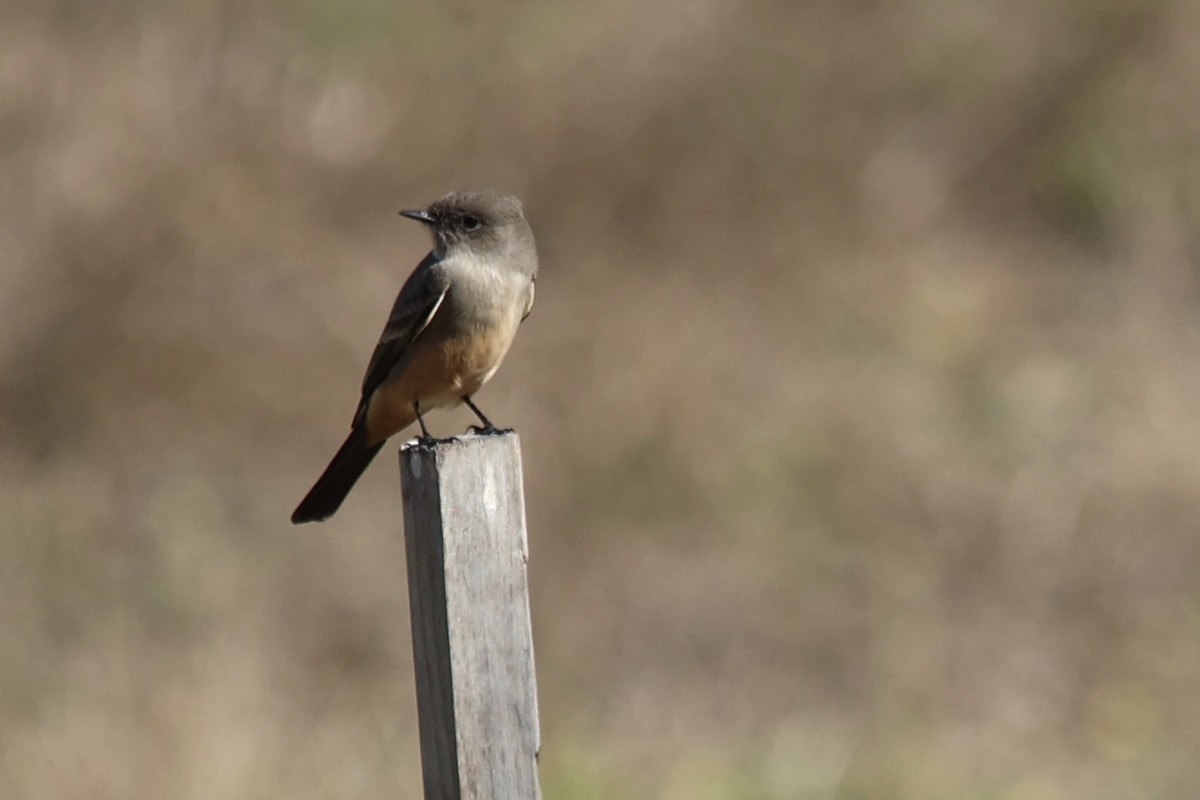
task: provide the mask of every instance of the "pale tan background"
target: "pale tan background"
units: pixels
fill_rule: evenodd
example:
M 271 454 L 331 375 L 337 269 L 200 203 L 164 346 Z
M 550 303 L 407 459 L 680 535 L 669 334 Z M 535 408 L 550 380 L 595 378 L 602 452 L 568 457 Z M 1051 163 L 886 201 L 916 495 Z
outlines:
M 426 233 L 395 215 L 453 188 L 492 186 L 521 194 L 542 246 L 538 303 L 505 367 L 478 399 L 495 420 L 518 427 L 525 450 L 547 798 L 1088 800 L 1200 797 L 1200 5 L 1188 2 L 610 0 L 594 3 L 223 2 L 58 2 L 0 6 L 0 798 L 181 799 L 420 797 L 395 453 L 389 447 L 333 522 L 294 530 L 287 516 L 343 437 L 367 357 L 399 284 L 427 248 Z M 434 415 L 436 432 L 461 431 L 470 414 Z

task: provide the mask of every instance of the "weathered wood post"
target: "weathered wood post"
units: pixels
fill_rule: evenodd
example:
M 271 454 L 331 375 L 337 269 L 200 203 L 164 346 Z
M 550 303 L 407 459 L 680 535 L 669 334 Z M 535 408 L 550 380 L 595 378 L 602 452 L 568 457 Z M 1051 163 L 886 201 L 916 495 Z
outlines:
M 540 743 L 526 565 L 528 554 L 519 441 L 515 433 L 464 437 L 427 446 L 413 441 L 400 449 L 404 521 L 425 800 L 541 800 L 537 763 Z

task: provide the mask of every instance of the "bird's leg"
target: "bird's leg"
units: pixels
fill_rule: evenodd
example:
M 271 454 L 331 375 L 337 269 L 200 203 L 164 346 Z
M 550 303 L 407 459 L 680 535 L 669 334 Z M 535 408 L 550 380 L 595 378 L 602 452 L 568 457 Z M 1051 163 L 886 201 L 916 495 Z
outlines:
M 418 401 L 414 401 L 413 406 L 421 431 L 421 435 L 418 439 L 418 445 L 425 447 L 430 447 L 435 445 L 452 443 L 457 441 L 457 437 L 452 436 L 444 439 L 440 439 L 431 435 L 424 421 L 420 406 Z
M 472 401 L 469 396 L 463 396 L 462 399 L 483 423 L 483 427 L 475 426 L 471 426 L 470 430 L 474 433 L 482 435 L 489 435 L 506 432 L 497 428 L 482 412 Z
M 420 408 L 419 401 L 414 401 L 413 406 L 422 434 L 421 438 L 423 442 L 428 443 L 436 440 L 431 436 L 425 423 Z
M 463 396 L 462 399 L 476 415 L 483 424 L 482 431 L 489 432 L 496 430 L 494 425 L 471 400 L 469 396 Z

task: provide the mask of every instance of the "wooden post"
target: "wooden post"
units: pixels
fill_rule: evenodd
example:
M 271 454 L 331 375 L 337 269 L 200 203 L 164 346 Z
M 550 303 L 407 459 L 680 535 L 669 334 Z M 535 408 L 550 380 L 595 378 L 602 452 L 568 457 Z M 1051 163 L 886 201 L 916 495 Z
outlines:
M 425 800 L 541 800 L 537 763 L 540 741 L 526 569 L 528 555 L 519 442 L 515 432 L 464 437 L 427 446 L 413 441 L 400 450 L 401 479 Z

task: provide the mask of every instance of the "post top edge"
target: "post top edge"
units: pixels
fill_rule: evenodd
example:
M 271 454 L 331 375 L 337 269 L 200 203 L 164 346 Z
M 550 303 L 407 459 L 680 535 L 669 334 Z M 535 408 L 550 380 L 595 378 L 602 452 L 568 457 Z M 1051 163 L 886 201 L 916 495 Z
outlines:
M 490 433 L 478 434 L 470 432 L 445 438 L 431 439 L 423 439 L 419 437 L 415 437 L 404 442 L 400 447 L 400 453 L 437 453 L 465 447 L 478 446 L 485 446 L 493 442 L 514 442 L 519 443 L 519 435 L 513 429 L 508 429 Z

